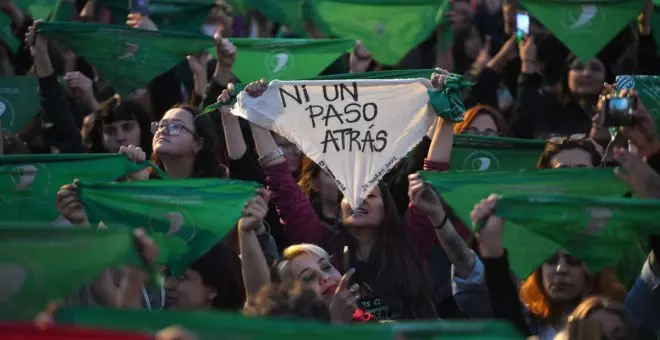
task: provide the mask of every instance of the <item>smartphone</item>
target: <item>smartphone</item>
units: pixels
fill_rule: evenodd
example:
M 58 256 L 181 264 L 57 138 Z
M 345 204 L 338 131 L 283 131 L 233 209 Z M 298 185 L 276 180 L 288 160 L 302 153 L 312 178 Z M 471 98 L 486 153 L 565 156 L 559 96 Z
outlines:
M 343 273 L 345 273 L 351 268 L 350 265 L 350 255 L 349 248 L 350 247 L 346 246 L 343 248 L 342 257 L 342 269 Z
M 601 116 L 601 126 L 608 127 L 629 126 L 634 124 L 633 113 L 636 109 L 636 98 L 632 97 L 614 97 L 606 99 Z
M 528 14 L 523 12 L 519 12 L 516 16 L 516 26 L 517 38 L 519 42 L 521 41 L 530 34 L 530 19 Z
M 137 13 L 142 15 L 143 16 L 147 16 L 149 13 L 149 0 L 129 0 L 129 7 L 130 13 Z

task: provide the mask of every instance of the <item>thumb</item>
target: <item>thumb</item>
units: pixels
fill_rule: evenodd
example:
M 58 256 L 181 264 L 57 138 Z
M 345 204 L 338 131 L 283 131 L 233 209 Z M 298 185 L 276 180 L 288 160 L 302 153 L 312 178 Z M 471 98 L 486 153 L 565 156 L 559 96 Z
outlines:
M 484 44 L 482 49 L 486 51 L 490 51 L 491 50 L 492 38 L 490 35 L 486 35 L 485 38 Z
M 348 289 L 349 288 L 351 279 L 355 272 L 355 268 L 350 268 L 347 273 L 343 275 L 341 279 L 337 288 L 336 293 L 338 293 Z

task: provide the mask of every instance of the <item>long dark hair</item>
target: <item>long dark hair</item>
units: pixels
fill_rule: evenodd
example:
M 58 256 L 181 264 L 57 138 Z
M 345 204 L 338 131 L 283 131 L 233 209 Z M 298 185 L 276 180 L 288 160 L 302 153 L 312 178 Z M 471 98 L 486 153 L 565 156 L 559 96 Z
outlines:
M 100 104 L 99 108 L 89 116 L 85 118 L 81 132 L 85 152 L 90 153 L 104 153 L 108 152 L 103 145 L 103 133 L 102 129 L 103 125 L 125 120 L 128 121 L 133 120 L 137 121 L 141 135 L 139 147 L 147 154 L 151 154 L 152 150 L 152 135 L 150 131 L 150 124 L 147 112 L 139 102 L 131 98 L 123 100 L 118 96 L 115 96 Z
M 202 114 L 199 109 L 190 105 L 184 104 L 182 105 L 176 105 L 171 109 L 180 109 L 191 113 L 194 118 L 194 124 L 198 142 L 202 142 L 202 147 L 195 157 L 192 177 L 199 178 L 209 178 L 213 177 L 224 178 L 228 176 L 228 170 L 223 161 L 225 159 L 224 154 L 220 149 L 219 140 L 215 130 L 213 120 L 206 114 Z M 153 162 L 162 169 L 164 168 L 162 161 L 160 161 L 154 152 L 151 158 Z
M 384 216 L 381 224 L 378 228 L 376 239 L 369 258 L 368 264 L 375 269 L 377 286 L 373 288 L 375 292 L 390 305 L 398 304 L 402 312 L 402 319 L 425 319 L 438 317 L 431 301 L 431 280 L 426 268 L 412 246 L 411 240 L 406 231 L 405 226 L 398 213 L 395 202 L 387 185 L 382 182 L 377 185 L 382 196 Z M 340 224 L 340 231 L 349 242 L 349 246 L 354 250 L 357 246 L 357 241 Z M 364 282 L 367 278 L 362 278 L 359 270 L 355 273 L 356 281 Z M 399 297 L 398 301 L 387 301 L 389 296 L 395 296 Z M 355 253 L 351 252 L 351 262 L 355 263 Z
M 592 164 L 595 167 L 600 167 L 602 155 L 598 152 L 592 142 L 588 139 L 584 139 L 579 141 L 573 141 L 567 140 L 560 144 L 552 143 L 548 142 L 545 147 L 537 163 L 536 169 L 547 169 L 551 168 L 550 163 L 553 157 L 562 151 L 576 149 L 584 150 L 586 152 L 590 155 Z
M 206 286 L 214 289 L 217 295 L 212 302 L 213 309 L 239 310 L 243 307 L 246 298 L 241 269 L 241 261 L 236 252 L 225 244 L 219 242 L 210 250 L 194 262 L 190 267 L 199 273 L 203 282 Z

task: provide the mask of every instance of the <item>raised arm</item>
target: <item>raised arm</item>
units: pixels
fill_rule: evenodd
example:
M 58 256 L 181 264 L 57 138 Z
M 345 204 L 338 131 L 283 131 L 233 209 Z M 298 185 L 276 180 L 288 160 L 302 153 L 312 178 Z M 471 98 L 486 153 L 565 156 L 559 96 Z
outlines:
M 270 131 L 251 123 L 252 134 L 259 157 L 259 161 L 264 169 L 266 184 L 271 193 L 271 198 L 276 207 L 285 231 L 292 242 L 297 243 L 310 243 L 322 245 L 328 240 L 328 231 L 323 225 L 308 199 L 296 183 L 291 175 L 282 151 L 277 145 Z M 251 84 L 244 90 L 251 96 L 256 97 L 261 95 L 266 90 L 267 84 L 262 80 Z
M 246 206 L 243 210 L 243 216 L 238 223 L 240 253 L 241 257 L 243 279 L 245 287 L 247 300 L 249 301 L 254 298 L 261 288 L 270 284 L 270 272 L 267 261 L 258 240 L 257 234 L 264 229 L 263 219 L 268 212 L 268 207 L 269 193 L 264 189 L 258 189 L 257 194 Z

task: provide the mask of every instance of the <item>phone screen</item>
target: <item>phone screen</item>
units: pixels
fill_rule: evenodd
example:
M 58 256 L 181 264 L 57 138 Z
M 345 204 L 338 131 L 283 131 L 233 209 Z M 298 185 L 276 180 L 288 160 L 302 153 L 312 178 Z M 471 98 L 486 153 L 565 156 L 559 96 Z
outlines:
M 518 13 L 516 17 L 516 23 L 517 29 L 518 31 L 523 33 L 525 36 L 529 35 L 530 23 L 529 15 L 525 13 Z

